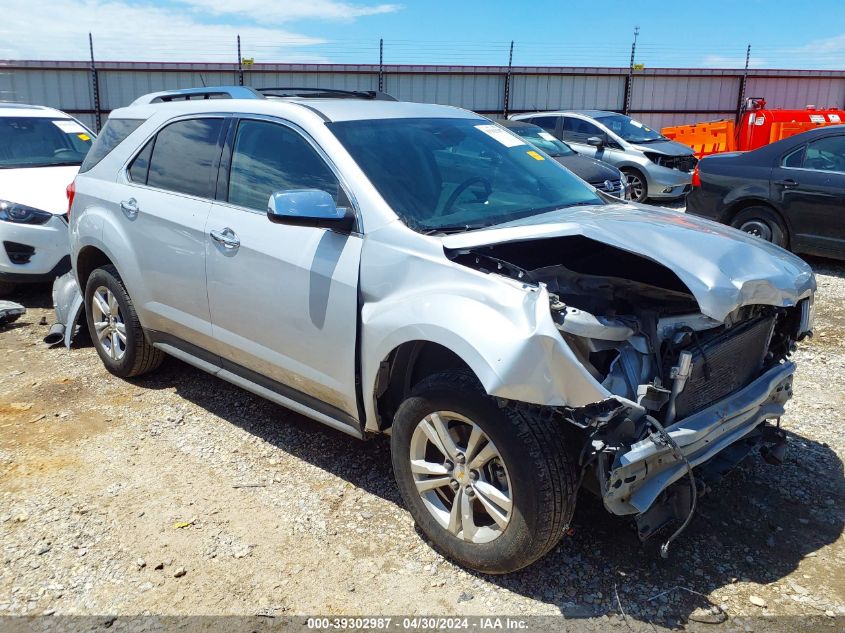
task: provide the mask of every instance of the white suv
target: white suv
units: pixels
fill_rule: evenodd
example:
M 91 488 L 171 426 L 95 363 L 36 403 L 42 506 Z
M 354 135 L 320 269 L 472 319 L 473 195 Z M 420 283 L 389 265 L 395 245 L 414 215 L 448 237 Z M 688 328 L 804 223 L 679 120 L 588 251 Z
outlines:
M 11 103 L 0 103 L 0 243 L 0 295 L 7 293 L 18 283 L 50 281 L 70 269 L 66 217 L 67 209 L 66 188 L 73 180 L 91 145 L 94 134 L 79 122 L 63 112 L 51 108 Z
M 815 278 L 806 263 L 778 247 L 722 225 L 622 201 L 599 192 L 522 138 L 471 112 L 452 107 L 381 100 L 374 94 L 324 92 L 308 98 L 276 90 L 262 95 L 246 88 L 210 88 L 149 95 L 112 114 L 101 137 L 118 141 L 98 163 L 84 166 L 76 180 L 70 220 L 71 254 L 95 347 L 108 371 L 125 378 L 154 370 L 166 353 L 355 437 L 390 432 L 394 473 L 403 498 L 419 526 L 437 547 L 466 566 L 487 572 L 506 572 L 525 566 L 552 549 L 567 529 L 581 485 L 599 495 L 610 513 L 634 517 L 644 539 L 693 514 L 698 478 L 709 482 L 757 446 L 775 462 L 786 444 L 779 428 L 766 422 L 782 416 L 796 366 L 786 357 L 810 328 Z M 100 139 L 91 154 L 102 155 Z

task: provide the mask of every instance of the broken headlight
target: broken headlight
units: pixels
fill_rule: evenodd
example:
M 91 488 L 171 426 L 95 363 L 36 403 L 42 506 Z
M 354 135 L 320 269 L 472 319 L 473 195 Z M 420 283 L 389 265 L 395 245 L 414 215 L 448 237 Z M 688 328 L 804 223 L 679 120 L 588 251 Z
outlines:
M 801 314 L 798 332 L 798 338 L 799 340 L 807 336 L 812 336 L 814 325 L 815 310 L 814 303 L 814 296 L 810 295 L 809 297 L 801 301 L 800 304 Z

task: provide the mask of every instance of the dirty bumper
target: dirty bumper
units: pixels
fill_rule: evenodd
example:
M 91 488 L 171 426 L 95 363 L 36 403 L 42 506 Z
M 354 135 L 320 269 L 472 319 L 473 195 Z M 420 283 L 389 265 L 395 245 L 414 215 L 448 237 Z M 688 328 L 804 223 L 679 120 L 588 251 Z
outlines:
M 770 369 L 753 382 L 729 397 L 666 428 L 667 432 L 679 447 L 687 461 L 694 467 L 703 464 L 753 431 L 765 420 L 783 416 L 785 403 L 792 395 L 792 379 L 795 369 L 794 363 L 786 362 Z M 654 434 L 634 445 L 617 459 L 609 475 L 607 491 L 604 495 L 604 503 L 608 510 L 618 515 L 638 514 L 646 511 L 666 488 L 686 474 L 687 464 L 674 456 L 673 450 L 659 434 Z

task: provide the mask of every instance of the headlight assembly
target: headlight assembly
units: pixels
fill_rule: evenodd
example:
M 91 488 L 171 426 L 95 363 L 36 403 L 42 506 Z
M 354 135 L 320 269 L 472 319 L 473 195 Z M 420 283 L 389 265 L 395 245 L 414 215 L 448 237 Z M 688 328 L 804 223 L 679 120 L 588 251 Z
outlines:
M 20 204 L 4 200 L 0 200 L 0 221 L 4 221 L 23 224 L 40 225 L 44 224 L 50 220 L 52 216 L 51 213 Z

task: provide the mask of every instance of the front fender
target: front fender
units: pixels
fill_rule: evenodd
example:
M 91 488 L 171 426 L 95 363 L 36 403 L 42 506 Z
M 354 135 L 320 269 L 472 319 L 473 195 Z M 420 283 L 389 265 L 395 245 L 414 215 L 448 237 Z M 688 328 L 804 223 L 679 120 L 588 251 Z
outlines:
M 579 407 L 611 396 L 587 371 L 577 359 L 555 327 L 550 314 L 548 293 L 544 287 L 519 287 L 496 279 L 492 274 L 474 288 L 459 283 L 450 287 L 450 292 L 424 292 L 387 298 L 364 304 L 362 311 L 362 383 L 364 387 L 366 415 L 368 430 L 377 430 L 374 396 L 379 365 L 401 344 L 416 341 L 434 342 L 453 351 L 472 369 L 489 395 L 536 404 Z M 488 292 L 487 284 L 494 283 L 496 293 Z M 460 277 L 464 271 L 455 270 L 455 276 Z

